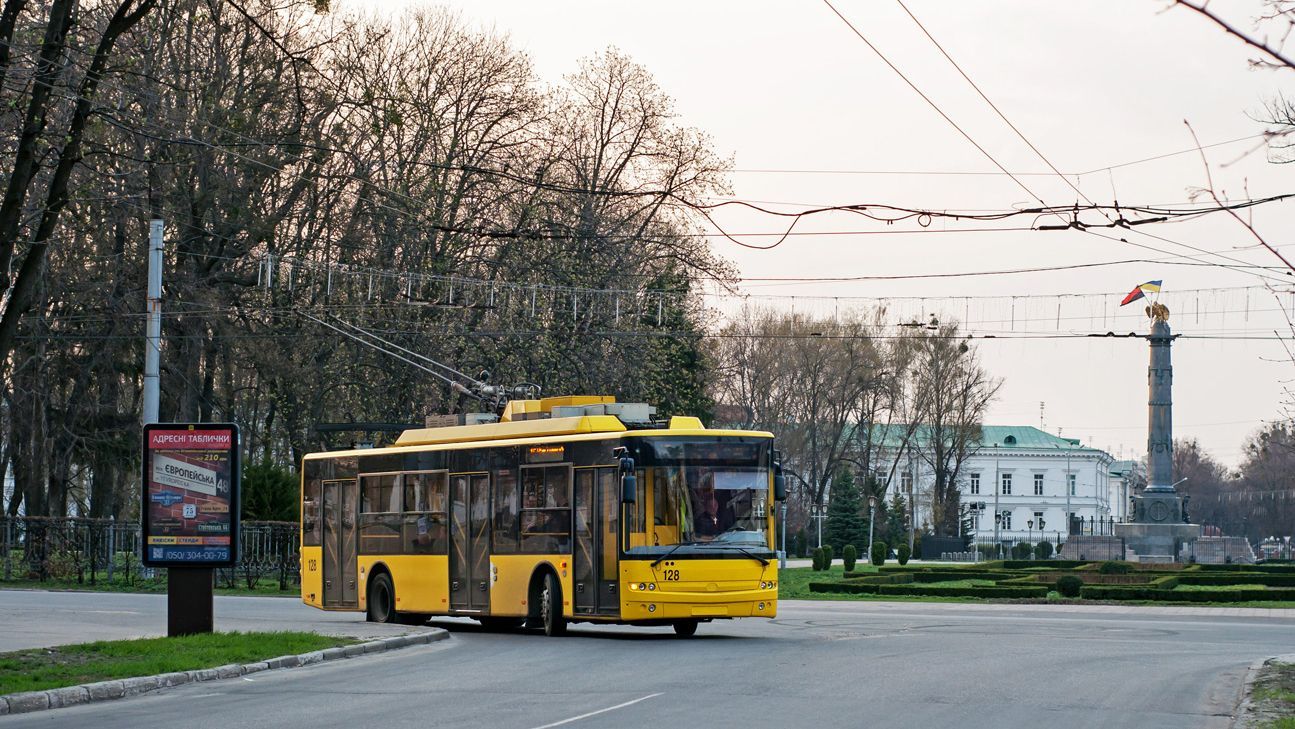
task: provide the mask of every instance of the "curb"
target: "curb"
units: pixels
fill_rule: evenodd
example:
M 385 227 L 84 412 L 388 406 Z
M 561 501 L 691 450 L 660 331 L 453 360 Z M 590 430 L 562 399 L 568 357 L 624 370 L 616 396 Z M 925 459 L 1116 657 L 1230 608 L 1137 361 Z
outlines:
M 218 667 L 107 681 L 46 690 L 12 694 L 0 696 L 0 716 L 26 713 L 100 701 L 113 700 L 138 695 L 155 690 L 190 683 L 234 678 L 268 670 L 297 667 L 431 643 L 447 639 L 449 632 L 440 628 L 423 632 L 384 638 L 351 645 L 326 649 L 303 654 L 282 656 L 248 664 L 230 664 Z
M 1272 662 L 1279 662 L 1286 663 L 1295 662 L 1295 654 L 1287 654 L 1258 659 L 1249 666 L 1242 684 L 1238 700 L 1229 725 L 1230 729 L 1246 729 L 1252 717 L 1253 702 L 1251 700 L 1253 685 L 1259 674 L 1265 666 Z

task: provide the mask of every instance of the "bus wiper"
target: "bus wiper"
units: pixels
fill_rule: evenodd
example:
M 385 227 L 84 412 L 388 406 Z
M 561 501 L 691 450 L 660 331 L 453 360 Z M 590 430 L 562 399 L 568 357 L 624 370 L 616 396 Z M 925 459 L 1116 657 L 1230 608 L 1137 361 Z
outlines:
M 695 545 L 702 544 L 702 542 L 692 541 L 683 541 L 676 544 L 669 550 L 651 563 L 650 566 L 654 568 L 661 562 L 666 559 L 682 546 L 689 545 Z
M 768 566 L 769 561 L 752 553 L 741 547 L 735 546 L 731 546 L 730 548 L 734 549 L 755 560 L 761 563 L 762 566 Z

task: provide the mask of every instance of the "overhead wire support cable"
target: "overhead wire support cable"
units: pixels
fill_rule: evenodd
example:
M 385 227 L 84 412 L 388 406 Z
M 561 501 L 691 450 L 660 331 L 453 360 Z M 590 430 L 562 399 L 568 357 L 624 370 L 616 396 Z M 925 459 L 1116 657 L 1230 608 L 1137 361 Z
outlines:
M 1132 226 L 1154 221 L 1148 220 L 1136 222 L 1124 220 L 1121 212 L 1119 220 L 1111 218 L 1102 207 L 1095 203 L 1075 184 L 1054 165 L 1051 161 L 1005 114 L 981 89 L 933 36 L 902 0 L 895 1 L 940 53 L 977 94 L 1012 131 L 1058 177 L 1087 203 L 1100 212 L 1116 227 L 1132 228 Z M 1230 256 L 1210 252 L 1195 246 L 1140 231 L 1134 231 L 1164 242 L 1190 249 L 1196 252 L 1214 255 L 1221 259 L 1236 263 L 1248 263 Z M 1080 225 L 1076 214 L 1069 227 L 1075 227 L 1087 233 L 1089 226 Z M 1118 201 L 1114 209 L 1119 212 Z

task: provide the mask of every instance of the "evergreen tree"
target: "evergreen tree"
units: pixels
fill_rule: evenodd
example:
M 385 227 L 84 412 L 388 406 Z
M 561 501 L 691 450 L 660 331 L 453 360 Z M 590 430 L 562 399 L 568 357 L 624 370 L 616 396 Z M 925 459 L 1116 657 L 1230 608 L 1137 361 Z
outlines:
M 845 545 L 863 545 L 867 539 L 867 521 L 861 514 L 862 502 L 860 492 L 851 473 L 846 469 L 842 469 L 833 481 L 830 492 L 824 538 L 826 544 L 830 544 L 836 552 L 843 554 Z
M 907 537 L 909 529 L 907 507 L 905 500 L 902 495 L 895 493 L 892 498 L 887 511 L 886 524 L 887 541 L 893 547 L 902 543 L 907 545 Z

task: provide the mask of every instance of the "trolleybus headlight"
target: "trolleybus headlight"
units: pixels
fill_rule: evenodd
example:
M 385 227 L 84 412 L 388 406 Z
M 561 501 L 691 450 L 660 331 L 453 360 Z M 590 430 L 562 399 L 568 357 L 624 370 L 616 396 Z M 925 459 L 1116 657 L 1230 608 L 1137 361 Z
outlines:
M 655 589 L 655 583 L 648 583 L 648 590 L 650 591 L 654 591 Z
M 758 606 L 758 610 L 763 610 L 765 606 L 765 602 L 759 602 L 757 608 Z
M 641 590 L 646 590 L 647 588 L 645 583 L 639 583 L 638 586 L 638 590 L 643 591 Z
M 650 613 L 655 612 L 656 607 L 655 604 L 649 604 L 648 606 L 648 610 Z

